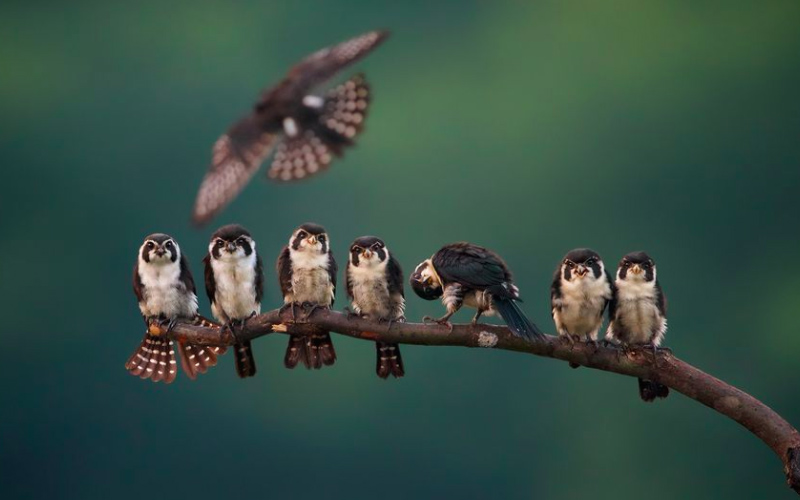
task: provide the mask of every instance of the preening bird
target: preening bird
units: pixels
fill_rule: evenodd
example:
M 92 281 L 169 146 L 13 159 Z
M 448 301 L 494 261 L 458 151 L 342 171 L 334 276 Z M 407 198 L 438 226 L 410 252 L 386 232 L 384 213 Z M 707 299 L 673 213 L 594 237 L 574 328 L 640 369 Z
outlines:
M 290 307 L 294 316 L 296 306 L 301 306 L 309 316 L 317 307 L 330 308 L 334 303 L 337 273 L 337 265 L 330 250 L 330 243 L 325 228 L 316 224 L 308 223 L 302 225 L 293 232 L 288 244 L 281 253 L 277 262 L 277 272 L 280 286 L 284 299 L 284 308 Z M 285 366 L 291 369 L 301 362 L 308 368 L 318 369 L 325 365 L 333 365 L 336 359 L 336 355 L 329 332 L 325 332 L 308 336 L 291 335 L 284 360 Z
M 167 234 L 155 233 L 146 237 L 140 248 L 133 275 L 133 289 L 146 325 L 156 321 L 170 330 L 178 320 L 190 320 L 202 325 L 206 321 L 197 314 L 198 306 L 195 286 L 187 259 L 174 239 Z M 130 374 L 146 379 L 171 383 L 177 375 L 176 364 L 172 340 L 147 332 L 141 344 L 125 365 Z M 195 380 L 197 373 L 205 373 L 208 368 L 217 364 L 217 356 L 225 352 L 225 348 L 221 347 L 196 345 L 178 341 L 178 348 L 183 368 L 188 377 Z
M 316 95 L 315 89 L 336 75 L 339 71 L 362 58 L 384 41 L 389 33 L 384 31 L 372 31 L 312 54 L 293 67 L 282 81 L 264 92 L 249 114 L 234 124 L 214 145 L 211 165 L 198 192 L 193 214 L 194 223 L 203 224 L 210 220 L 240 192 L 264 160 L 276 149 L 268 176 L 277 181 L 288 181 L 306 178 L 328 167 L 334 156 L 341 156 L 346 148 L 354 144 L 356 136 L 362 131 L 370 100 L 370 89 L 363 75 L 356 75 L 322 95 Z
M 551 286 L 551 300 L 552 314 L 558 334 L 562 337 L 571 341 L 575 340 L 596 341 L 603 322 L 603 314 L 607 305 L 613 296 L 613 286 L 599 255 L 590 248 L 573 249 L 565 255 L 555 272 Z
M 260 313 L 263 293 L 263 282 L 262 261 L 257 251 L 256 244 L 248 231 L 240 225 L 233 224 L 221 227 L 212 235 L 204 262 L 205 270 L 205 285 L 214 317 L 226 326 L 236 337 L 236 329 L 242 327 L 246 320 Z M 236 373 L 242 378 L 254 376 L 257 370 L 250 341 L 244 341 L 234 344 Z
M 660 346 L 667 329 L 666 311 L 667 307 L 666 298 L 657 279 L 657 271 L 655 263 L 645 252 L 633 252 L 624 256 L 619 264 L 615 281 L 616 295 L 609 304 L 609 323 L 607 331 L 607 339 L 626 345 L 635 345 L 652 347 L 654 351 Z M 640 396 L 644 401 L 651 402 L 657 398 L 666 398 L 669 393 L 669 388 L 655 381 L 639 379 Z
M 403 273 L 400 265 L 381 239 L 373 236 L 365 236 L 356 239 L 350 246 L 349 259 L 346 271 L 346 280 L 347 292 L 354 313 L 363 317 L 385 321 L 404 321 L 405 303 L 403 285 Z M 376 372 L 379 377 L 385 379 L 390 375 L 399 378 L 405 374 L 399 344 L 376 341 L 376 349 L 377 355 Z
M 518 287 L 513 283 L 512 274 L 501 257 L 491 250 L 466 242 L 460 242 L 444 246 L 430 258 L 419 264 L 410 278 L 410 284 L 417 295 L 426 300 L 441 299 L 448 313 L 439 319 L 425 318 L 453 328 L 448 319 L 464 305 L 478 309 L 472 321 L 476 324 L 481 315 L 492 315 L 497 311 L 514 334 L 529 340 L 543 336 L 541 330 L 527 318 L 517 304 L 520 300 Z

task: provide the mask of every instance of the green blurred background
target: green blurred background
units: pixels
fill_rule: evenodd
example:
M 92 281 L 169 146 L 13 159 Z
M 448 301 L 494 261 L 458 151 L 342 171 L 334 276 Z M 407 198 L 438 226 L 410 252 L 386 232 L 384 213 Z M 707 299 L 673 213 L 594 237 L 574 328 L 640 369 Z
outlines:
M 305 183 L 275 186 L 260 174 L 214 224 L 238 221 L 251 229 L 267 264 L 265 309 L 280 303 L 272 262 L 296 225 L 311 220 L 327 225 L 340 262 L 351 239 L 363 234 L 381 235 L 408 271 L 446 242 L 466 239 L 496 249 L 514 269 L 531 317 L 551 332 L 548 289 L 553 268 L 565 252 L 578 245 L 595 247 L 612 267 L 626 251 L 645 249 L 656 259 L 670 305 L 668 344 L 682 358 L 753 394 L 799 425 L 800 405 L 796 383 L 800 342 L 795 318 L 800 306 L 800 209 L 800 2 L 759 2 L 377 2 L 352 0 L 332 2 L 135 2 L 3 2 L 0 11 L 0 138 L 4 179 L 0 188 L 0 301 L 3 311 L 0 422 L 0 497 L 5 498 L 443 498 L 796 498 L 786 487 L 779 461 L 766 446 L 736 424 L 679 394 L 649 406 L 637 399 L 635 380 L 518 353 L 405 346 L 406 379 L 383 381 L 374 376 L 374 347 L 337 335 L 338 364 L 319 373 L 282 367 L 285 336 L 271 336 L 255 343 L 259 376 L 238 381 L 230 357 L 193 384 L 183 374 L 171 387 L 131 378 L 122 367 L 144 330 L 129 281 L 142 236 L 154 231 L 170 232 L 181 242 L 199 282 L 209 229 L 195 230 L 189 224 L 190 209 L 216 138 L 298 59 L 323 46 L 377 27 L 392 29 L 393 38 L 354 69 L 366 71 L 376 96 L 363 139 L 325 174 Z M 439 312 L 442 306 L 409 296 L 409 319 Z

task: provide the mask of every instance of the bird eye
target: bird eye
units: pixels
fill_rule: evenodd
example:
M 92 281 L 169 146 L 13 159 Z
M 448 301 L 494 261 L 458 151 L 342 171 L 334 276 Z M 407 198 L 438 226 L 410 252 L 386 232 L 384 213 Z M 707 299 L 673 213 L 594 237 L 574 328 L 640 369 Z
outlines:
M 246 241 L 244 238 L 240 238 L 237 240 L 237 244 L 240 245 L 244 245 Z
M 297 236 L 302 239 L 307 237 L 307 233 L 304 231 L 300 231 Z
M 589 266 L 593 265 L 595 261 L 593 260 L 595 259 L 591 258 L 586 260 L 585 265 Z
M 353 250 L 356 254 L 360 254 L 362 251 L 363 250 L 359 247 L 355 247 Z
M 171 241 L 168 241 L 165 246 L 170 249 L 173 248 L 174 245 L 173 244 Z
M 154 243 L 152 242 L 147 242 L 146 247 L 148 249 L 152 249 L 154 247 Z
M 324 235 L 320 235 L 317 239 L 319 240 L 317 241 L 323 242 L 327 239 L 326 238 Z
M 216 241 L 216 245 L 217 247 L 221 247 L 225 244 L 224 243 L 221 239 L 217 239 Z

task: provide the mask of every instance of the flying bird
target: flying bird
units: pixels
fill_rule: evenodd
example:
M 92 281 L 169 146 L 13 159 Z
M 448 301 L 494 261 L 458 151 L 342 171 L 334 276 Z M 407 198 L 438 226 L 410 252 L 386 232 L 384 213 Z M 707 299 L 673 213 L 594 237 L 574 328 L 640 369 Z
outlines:
M 149 327 L 151 322 L 158 323 L 170 331 L 177 320 L 189 320 L 197 324 L 210 325 L 207 321 L 198 315 L 198 306 L 195 285 L 187 260 L 174 238 L 164 233 L 155 233 L 146 237 L 140 248 L 133 275 L 133 287 L 145 324 Z M 133 375 L 156 382 L 163 381 L 168 384 L 175 380 L 177 372 L 172 340 L 147 332 L 139 347 L 126 363 L 126 369 Z M 183 369 L 189 378 L 194 379 L 198 373 L 205 373 L 207 369 L 217 364 L 217 356 L 226 352 L 224 347 L 196 345 L 184 342 L 177 343 Z
M 349 259 L 346 271 L 346 281 L 347 291 L 354 313 L 363 317 L 385 321 L 404 321 L 405 301 L 404 297 L 402 268 L 381 239 L 373 236 L 365 236 L 356 239 L 350 246 Z M 385 379 L 391 375 L 398 379 L 405 374 L 399 344 L 376 341 L 376 351 L 377 355 L 376 372 L 379 377 Z
M 666 311 L 667 307 L 666 297 L 657 279 L 657 271 L 655 263 L 651 257 L 644 252 L 633 252 L 624 256 L 619 264 L 615 281 L 616 294 L 609 306 L 609 324 L 607 330 L 607 339 L 626 345 L 637 345 L 650 347 L 655 351 L 662 342 L 667 329 Z M 641 398 L 648 403 L 658 398 L 666 398 L 669 393 L 669 388 L 655 381 L 639 379 L 639 389 Z
M 417 295 L 426 300 L 441 299 L 446 308 L 447 313 L 439 319 L 425 318 L 453 328 L 448 319 L 464 305 L 478 309 L 471 323 L 476 324 L 481 315 L 492 315 L 497 311 L 514 334 L 528 340 L 544 337 L 542 331 L 527 318 L 517 304 L 520 300 L 519 291 L 506 264 L 500 256 L 491 250 L 466 242 L 460 242 L 444 246 L 431 257 L 418 265 L 410 278 L 410 284 Z
M 201 226 L 212 218 L 237 196 L 262 163 L 275 152 L 268 174 L 271 179 L 278 181 L 298 180 L 311 176 L 328 167 L 334 157 L 341 156 L 346 148 L 353 145 L 363 128 L 370 101 L 370 88 L 363 75 L 358 74 L 320 95 L 314 91 L 344 68 L 364 57 L 387 38 L 388 31 L 371 31 L 336 45 L 315 52 L 294 66 L 283 80 L 264 92 L 249 114 L 231 126 L 229 130 L 217 140 L 212 151 L 212 163 L 199 189 L 193 212 L 193 221 Z
M 205 270 L 205 285 L 214 317 L 225 325 L 236 337 L 236 329 L 242 327 L 246 320 L 260 313 L 263 293 L 263 283 L 262 262 L 251 234 L 242 226 L 234 224 L 221 227 L 212 235 L 204 262 Z M 236 371 L 240 378 L 251 377 L 256 374 L 256 366 L 250 341 L 245 341 L 234 344 Z
M 283 309 L 290 307 L 294 316 L 296 306 L 301 306 L 309 316 L 317 307 L 330 308 L 334 302 L 338 267 L 330 250 L 330 243 L 326 230 L 321 226 L 310 222 L 302 225 L 293 232 L 288 245 L 282 250 L 277 262 L 277 272 L 280 286 L 284 299 Z M 319 369 L 334 364 L 336 356 L 329 331 L 310 335 L 291 335 L 285 356 L 284 363 L 287 368 L 294 369 L 300 361 L 308 368 Z

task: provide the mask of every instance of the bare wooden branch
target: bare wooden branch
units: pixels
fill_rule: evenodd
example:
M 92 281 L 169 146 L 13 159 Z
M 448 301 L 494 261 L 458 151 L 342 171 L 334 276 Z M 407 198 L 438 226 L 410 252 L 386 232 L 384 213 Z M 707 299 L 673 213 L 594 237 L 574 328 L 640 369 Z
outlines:
M 490 325 L 455 325 L 451 333 L 445 326 L 413 323 L 382 323 L 319 308 L 306 320 L 301 310 L 295 323 L 290 312 L 271 311 L 249 320 L 241 332 L 237 332 L 238 340 L 250 340 L 273 332 L 305 334 L 326 330 L 364 340 L 435 346 L 457 346 L 502 349 L 558 359 L 579 364 L 585 367 L 658 381 L 730 418 L 746 428 L 771 448 L 783 462 L 788 485 L 800 495 L 800 435 L 796 429 L 770 408 L 750 395 L 704 372 L 666 352 L 660 352 L 656 357 L 651 351 L 640 349 L 626 350 L 610 347 L 595 346 L 579 342 L 572 345 L 552 336 L 543 341 L 530 343 L 515 336 L 505 327 Z M 228 329 L 210 328 L 179 322 L 169 334 L 172 338 L 200 344 L 232 345 L 236 340 Z M 164 334 L 157 325 L 151 325 L 151 334 Z

